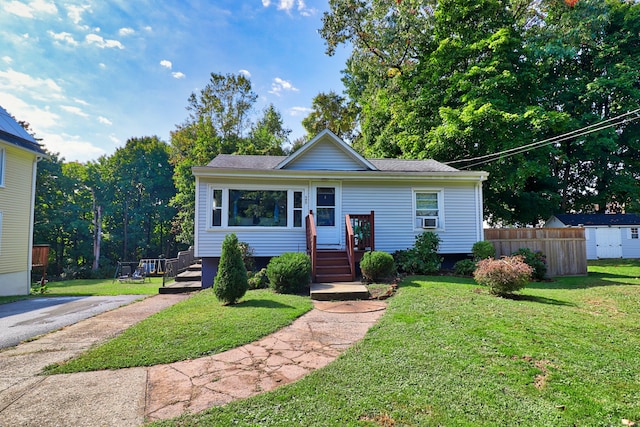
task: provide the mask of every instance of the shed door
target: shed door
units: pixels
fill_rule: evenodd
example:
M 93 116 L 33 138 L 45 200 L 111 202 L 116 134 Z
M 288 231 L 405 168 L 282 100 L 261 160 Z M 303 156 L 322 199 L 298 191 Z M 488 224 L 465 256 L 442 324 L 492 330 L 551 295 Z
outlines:
M 600 228 L 596 228 L 596 254 L 598 258 L 622 258 L 621 232 L 621 228 L 598 227 Z

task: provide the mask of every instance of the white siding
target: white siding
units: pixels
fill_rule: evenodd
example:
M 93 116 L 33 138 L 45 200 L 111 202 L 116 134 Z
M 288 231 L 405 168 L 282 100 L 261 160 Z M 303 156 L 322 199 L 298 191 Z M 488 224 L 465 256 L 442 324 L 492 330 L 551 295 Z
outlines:
M 435 230 L 441 239 L 439 252 L 445 254 L 470 253 L 472 245 L 478 240 L 479 221 L 481 220 L 479 201 L 476 196 L 476 182 L 448 183 L 444 181 L 406 182 L 402 181 L 374 182 L 342 180 L 342 215 L 339 219 L 341 245 L 344 246 L 345 224 L 344 215 L 349 214 L 368 214 L 372 209 L 375 213 L 375 240 L 376 249 L 391 253 L 397 250 L 406 249 L 414 245 L 416 236 L 421 234 L 424 230 L 414 228 L 413 195 L 413 188 L 439 188 L 443 190 L 444 210 L 442 229 Z M 247 241 L 255 252 L 255 256 L 274 256 L 291 251 L 306 251 L 306 233 L 304 229 L 225 229 L 217 230 L 207 229 L 210 185 L 241 185 L 241 180 L 231 184 L 227 181 L 214 182 L 200 177 L 197 189 L 198 193 L 197 220 L 199 227 L 196 237 L 195 255 L 199 257 L 215 257 L 220 256 L 222 241 L 227 233 L 234 232 L 240 241 Z M 265 179 L 264 185 L 296 186 L 305 185 L 307 189 L 303 210 L 305 217 L 309 210 L 310 181 L 302 179 L 292 179 L 288 181 L 276 181 Z
M 336 148 L 335 144 L 327 140 L 321 140 L 306 152 L 286 166 L 285 169 L 296 170 L 364 170 L 363 166 L 343 151 Z
M 640 228 L 640 224 L 639 226 L 631 226 L 622 228 L 622 252 L 624 258 L 640 258 L 640 239 L 631 239 L 631 228 Z

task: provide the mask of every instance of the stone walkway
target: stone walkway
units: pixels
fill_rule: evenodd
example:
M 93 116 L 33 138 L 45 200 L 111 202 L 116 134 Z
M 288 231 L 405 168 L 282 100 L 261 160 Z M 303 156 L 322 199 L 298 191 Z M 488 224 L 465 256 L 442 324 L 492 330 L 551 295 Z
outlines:
M 301 378 L 308 373 L 329 363 L 343 351 L 361 338 L 385 311 L 386 303 L 379 301 L 314 302 L 316 308 L 299 318 L 291 325 L 254 343 L 209 357 L 152 367 L 49 376 L 38 375 L 44 366 L 73 357 L 91 346 L 120 332 L 133 323 L 186 297 L 182 295 L 158 295 L 137 303 L 100 315 L 41 338 L 0 353 L 0 426 L 138 426 L 147 421 L 169 418 L 185 413 L 195 413 L 210 407 L 270 390 Z

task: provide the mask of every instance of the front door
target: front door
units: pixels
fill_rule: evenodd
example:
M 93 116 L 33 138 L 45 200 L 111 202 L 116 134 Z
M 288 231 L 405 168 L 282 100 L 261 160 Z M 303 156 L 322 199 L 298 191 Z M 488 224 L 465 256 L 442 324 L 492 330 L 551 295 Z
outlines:
M 596 230 L 596 247 L 597 245 L 596 253 L 598 258 L 622 258 L 621 233 L 621 229 L 619 228 L 598 227 Z
M 312 196 L 314 215 L 316 221 L 317 239 L 317 245 L 321 248 L 336 248 L 340 246 L 341 214 L 340 203 L 341 205 L 341 188 L 339 183 L 334 183 L 323 182 L 312 184 Z

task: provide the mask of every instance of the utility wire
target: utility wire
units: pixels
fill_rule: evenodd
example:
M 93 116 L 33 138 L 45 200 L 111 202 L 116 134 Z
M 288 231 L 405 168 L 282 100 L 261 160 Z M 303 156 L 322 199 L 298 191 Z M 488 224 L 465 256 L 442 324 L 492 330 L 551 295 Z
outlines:
M 606 120 L 547 139 L 522 146 L 513 148 L 499 152 L 467 159 L 457 160 L 443 163 L 448 164 L 466 162 L 470 162 L 476 160 L 490 159 L 462 167 L 461 169 L 469 168 L 493 161 L 502 158 L 508 157 L 548 145 L 555 143 L 564 141 L 568 139 L 585 135 L 602 130 L 623 123 L 639 119 L 639 116 L 629 119 L 622 119 L 628 116 L 640 112 L 640 108 L 634 110 Z

